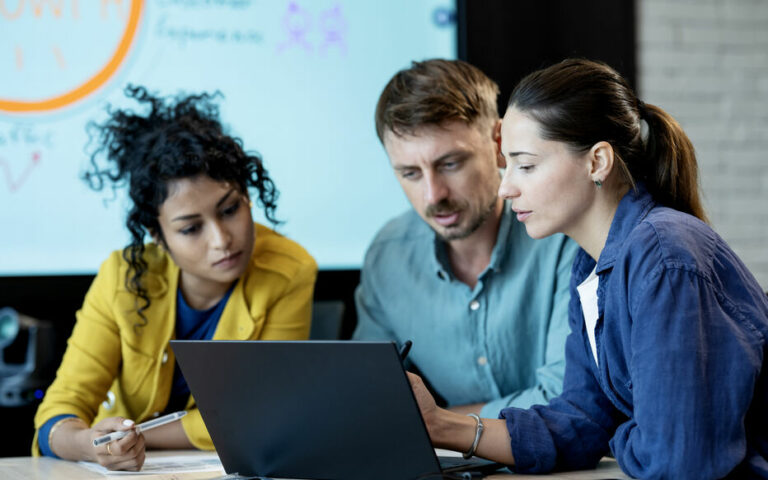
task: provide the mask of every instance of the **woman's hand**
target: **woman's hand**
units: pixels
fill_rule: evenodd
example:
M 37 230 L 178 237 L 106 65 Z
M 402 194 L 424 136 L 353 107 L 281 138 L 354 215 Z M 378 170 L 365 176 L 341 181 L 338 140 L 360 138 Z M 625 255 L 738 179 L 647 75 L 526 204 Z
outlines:
M 419 376 L 406 371 L 430 438 L 434 446 L 461 452 L 467 452 L 475 439 L 477 424 L 473 418 L 438 407 L 434 399 Z M 509 434 L 505 420 L 495 419 L 483 419 L 484 429 L 474 454 L 508 465 L 514 465 L 514 457 L 509 445 Z
M 433 432 L 434 428 L 434 423 L 433 419 L 439 410 L 433 397 L 426 387 L 423 381 L 419 376 L 409 372 L 406 372 L 422 416 L 427 427 L 430 438 L 435 441 Z
M 124 470 L 137 471 L 141 469 L 145 460 L 145 441 L 143 435 L 135 430 L 134 422 L 120 417 L 110 417 L 101 421 L 88 430 L 88 441 L 96 462 L 111 470 Z M 94 447 L 92 441 L 101 436 L 106 435 L 115 431 L 128 431 L 127 435 L 121 439 L 105 444 Z
M 80 419 L 62 424 L 52 435 L 50 447 L 56 455 L 64 459 L 78 461 L 82 460 L 95 462 L 111 470 L 126 470 L 139 471 L 143 465 L 145 458 L 145 443 L 143 435 L 136 432 L 134 422 L 121 417 L 111 417 L 103 420 L 90 428 Z M 115 431 L 130 431 L 127 435 L 121 439 L 95 447 L 92 440 Z

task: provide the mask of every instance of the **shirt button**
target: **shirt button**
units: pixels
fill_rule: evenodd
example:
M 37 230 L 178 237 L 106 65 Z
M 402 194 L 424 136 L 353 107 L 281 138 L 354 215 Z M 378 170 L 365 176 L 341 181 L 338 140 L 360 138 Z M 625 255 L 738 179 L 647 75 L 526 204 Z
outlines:
M 163 354 L 161 362 L 162 364 L 166 364 L 168 360 L 168 354 L 166 350 Z
M 480 305 L 480 304 L 477 300 L 473 300 L 470 304 L 469 306 L 472 311 L 475 311 L 479 309 Z
M 487 358 L 484 356 L 479 356 L 477 360 L 478 365 L 483 366 L 485 366 L 487 363 Z
M 158 411 L 159 412 L 155 412 L 151 415 L 154 417 L 158 417 L 160 416 L 160 412 Z

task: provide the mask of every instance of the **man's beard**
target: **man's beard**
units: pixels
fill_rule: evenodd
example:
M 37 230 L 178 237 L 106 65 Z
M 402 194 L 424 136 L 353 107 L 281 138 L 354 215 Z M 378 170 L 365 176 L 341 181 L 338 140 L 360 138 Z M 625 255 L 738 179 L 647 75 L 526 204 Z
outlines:
M 445 232 L 440 232 L 433 227 L 434 232 L 445 242 L 467 238 L 479 229 L 492 214 L 496 206 L 497 198 L 494 196 L 490 204 L 485 210 L 481 211 L 471 224 L 462 230 L 450 231 L 454 227 L 446 227 L 449 231 Z M 447 199 L 436 204 L 427 206 L 425 214 L 428 218 L 432 218 L 436 215 L 460 211 L 466 211 L 467 204 L 459 205 Z

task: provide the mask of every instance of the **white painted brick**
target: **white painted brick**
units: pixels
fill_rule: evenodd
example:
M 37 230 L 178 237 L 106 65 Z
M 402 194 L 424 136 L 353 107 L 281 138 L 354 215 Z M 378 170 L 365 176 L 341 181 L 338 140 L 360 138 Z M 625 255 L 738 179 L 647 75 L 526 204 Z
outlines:
M 761 29 L 753 28 L 730 28 L 726 25 L 719 25 L 714 28 L 709 28 L 702 26 L 683 26 L 681 30 L 681 42 L 683 47 L 690 47 L 688 46 L 711 48 L 717 48 L 733 46 L 739 46 L 749 50 L 758 50 L 762 47 L 768 45 L 768 38 Z
M 749 120 L 762 120 L 764 125 L 768 125 L 768 107 L 767 102 L 760 97 L 761 92 L 759 90 L 753 95 L 746 96 L 742 95 L 731 95 L 723 99 L 721 103 L 722 109 L 722 114 L 727 118 L 741 118 Z
M 742 151 L 730 152 L 724 152 L 724 155 L 727 154 L 733 159 L 734 167 L 743 170 L 747 170 L 755 174 L 758 170 L 768 175 L 768 151 L 752 152 L 741 150 Z
M 766 66 L 768 66 L 768 49 L 762 49 L 762 51 L 756 52 L 747 52 L 729 51 L 722 55 L 719 64 L 724 68 L 740 68 L 746 71 L 754 69 L 758 69 L 765 70 Z
M 764 130 L 765 126 L 752 123 L 740 122 L 714 122 L 707 124 L 698 123 L 696 124 L 681 124 L 695 146 L 697 141 L 709 139 L 718 139 L 722 142 L 727 142 L 731 144 L 735 142 L 742 143 L 747 143 L 761 140 L 762 139 L 768 140 L 765 136 Z
M 644 87 L 652 91 L 699 93 L 709 94 L 720 93 L 727 91 L 735 91 L 743 94 L 758 93 L 756 75 L 745 75 L 729 71 L 717 70 L 712 70 L 707 72 L 699 71 L 690 73 L 681 71 L 656 75 L 650 75 L 644 79 Z
M 711 53 L 705 52 L 685 52 L 667 49 L 656 50 L 651 56 L 641 54 L 638 59 L 639 67 L 641 72 L 644 65 L 649 64 L 662 67 L 708 67 L 716 64 L 716 60 Z
M 710 93 L 683 91 L 674 91 L 663 89 L 663 87 L 658 87 L 657 89 L 651 90 L 644 89 L 641 98 L 647 102 L 658 106 L 673 116 L 678 116 L 678 106 L 687 105 L 693 103 L 716 103 L 722 101 L 723 96 L 723 92 Z
M 720 101 L 702 101 L 693 103 L 678 103 L 675 107 L 674 111 L 667 110 L 677 121 L 681 123 L 684 127 L 689 124 L 703 122 L 711 122 L 713 118 L 720 118 L 723 114 L 723 107 Z
M 741 235 L 732 228 L 725 229 L 719 224 L 710 219 L 710 223 L 715 231 L 728 243 L 730 247 L 736 251 L 745 263 L 749 266 L 752 261 L 757 262 L 761 262 L 764 255 L 762 251 L 767 248 L 764 246 L 754 244 L 754 238 L 759 235 L 762 235 L 764 239 L 765 232 L 756 232 L 752 235 Z M 754 273 L 753 267 L 750 267 Z M 729 221 L 734 220 L 729 218 Z
M 694 143 L 700 167 L 700 180 L 705 206 L 715 228 L 744 261 L 764 288 L 768 290 L 768 0 L 639 0 L 638 5 L 638 82 L 640 95 L 644 101 L 661 106 L 678 120 Z
M 743 261 L 747 258 L 754 258 L 757 264 L 761 264 L 764 266 L 768 266 L 768 248 L 764 245 L 760 245 L 753 242 L 746 243 L 738 242 L 735 248 L 732 245 L 733 248 Z M 754 275 L 755 271 L 756 270 L 750 269 Z M 749 262 L 745 262 L 749 267 Z M 723 237 L 727 241 L 729 240 L 725 237 Z
M 739 219 L 743 222 L 747 219 L 754 222 L 764 209 L 764 206 L 755 201 L 754 196 L 742 196 L 738 194 L 719 197 L 719 201 L 723 207 L 727 209 L 734 220 Z M 738 232 L 740 228 L 745 228 L 739 223 L 738 226 L 734 226 L 733 231 Z M 768 241 L 764 244 L 768 249 Z
M 724 74 L 723 69 L 715 65 L 710 65 L 698 67 L 685 67 L 676 65 L 672 66 L 661 66 L 656 64 L 652 61 L 656 52 L 649 51 L 646 49 L 643 54 L 648 59 L 648 63 L 644 67 L 642 74 L 643 77 L 664 77 L 684 75 L 692 75 L 696 76 L 703 75 L 711 75 Z M 667 45 L 664 50 L 674 50 L 676 49 Z
M 709 171 L 714 168 L 718 169 L 717 174 L 720 175 L 726 174 L 731 175 L 748 175 L 762 178 L 768 174 L 768 170 L 765 165 L 768 164 L 768 155 L 764 154 L 746 153 L 737 149 L 736 150 L 720 149 L 709 149 L 704 151 L 697 150 L 697 154 L 702 171 Z
M 750 151 L 759 150 L 765 154 L 768 153 L 768 140 L 762 135 L 740 140 L 736 140 L 731 138 L 725 137 L 716 140 L 717 147 L 723 149 L 731 149 L 733 150 L 746 149 Z
M 715 21 L 720 18 L 723 9 L 719 6 L 717 1 L 704 1 L 694 0 L 687 2 L 654 1 L 640 0 L 638 3 L 638 12 L 642 22 L 656 23 L 655 22 L 685 21 L 689 22 L 694 21 Z
M 728 175 L 720 175 L 715 178 L 702 176 L 702 187 L 707 189 L 707 193 L 717 198 L 750 199 L 768 192 L 764 186 L 762 176 Z M 754 208 L 754 201 L 749 205 Z
M 725 2 L 722 9 L 723 19 L 729 22 L 768 22 L 768 2 L 761 0 L 756 2 L 740 1 L 733 1 Z
M 637 41 L 640 48 L 649 48 L 653 46 L 668 46 L 670 44 L 678 45 L 681 41 L 681 27 L 667 23 L 658 23 L 658 22 L 638 31 L 638 37 Z
M 732 228 L 728 232 L 728 237 L 723 237 L 735 251 L 737 249 L 744 252 L 748 252 L 747 257 L 752 261 L 758 262 L 761 257 L 762 253 L 761 249 L 751 244 L 754 237 L 761 235 L 765 235 L 766 231 L 753 231 L 735 232 Z M 743 256 L 741 260 L 745 260 Z
M 756 87 L 757 93 L 762 94 L 768 94 L 768 71 L 756 80 Z

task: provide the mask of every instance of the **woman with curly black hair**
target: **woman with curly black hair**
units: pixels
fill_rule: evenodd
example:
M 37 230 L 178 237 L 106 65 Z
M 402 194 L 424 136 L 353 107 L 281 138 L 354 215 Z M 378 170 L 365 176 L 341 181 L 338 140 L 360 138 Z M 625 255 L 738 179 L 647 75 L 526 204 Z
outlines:
M 38 409 L 33 454 L 97 462 L 111 469 L 138 470 L 143 465 L 145 448 L 214 448 L 168 343 L 172 339 L 201 339 L 278 340 L 306 339 L 309 333 L 312 295 L 318 266 L 300 245 L 253 221 L 251 213 L 251 191 L 273 226 L 278 192 L 258 156 L 244 152 L 241 141 L 225 133 L 211 95 L 193 95 L 170 101 L 153 96 L 141 87 L 127 87 L 126 94 L 150 109 L 144 116 L 127 109 L 110 111 L 110 118 L 104 124 L 91 124 L 91 138 L 98 140 L 85 181 L 98 191 L 108 182 L 115 188 L 128 185 L 132 205 L 126 223 L 131 235 L 131 243 L 105 260 L 85 299 L 56 378 Z M 189 412 L 182 420 L 142 433 L 135 432 L 134 424 L 178 409 Z M 97 437 L 116 430 L 129 431 L 126 437 L 94 448 L 92 441 Z M 145 245 L 147 234 L 154 240 Z

